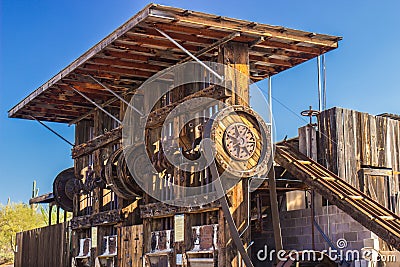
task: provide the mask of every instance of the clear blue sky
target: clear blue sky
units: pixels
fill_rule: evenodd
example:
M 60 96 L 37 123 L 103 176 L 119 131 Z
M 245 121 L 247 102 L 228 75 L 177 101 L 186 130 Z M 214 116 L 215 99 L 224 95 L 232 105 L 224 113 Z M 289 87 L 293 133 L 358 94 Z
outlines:
M 73 165 L 70 156 L 70 147 L 36 122 L 7 118 L 7 111 L 28 94 L 46 81 L 145 6 L 149 1 L 135 0 L 104 1 L 60 0 L 1 0 L 1 12 L 0 119 L 0 203 L 6 203 L 8 196 L 13 201 L 28 201 L 31 193 L 32 180 L 36 179 L 41 193 L 50 192 L 54 177 L 62 170 Z M 265 0 L 253 1 L 191 0 L 193 1 L 161 1 L 157 3 L 221 15 L 315 32 L 343 36 L 339 49 L 327 54 L 328 107 L 341 106 L 376 114 L 384 112 L 399 113 L 400 85 L 399 63 L 400 59 L 400 1 L 284 1 L 269 1 Z M 317 90 L 316 61 L 314 60 L 277 75 L 273 80 L 274 96 L 297 113 L 311 105 L 317 106 Z M 283 138 L 286 134 L 290 137 L 297 135 L 297 128 L 305 123 L 275 102 L 274 111 L 278 139 Z M 51 126 L 59 131 L 70 140 L 73 140 L 73 127 L 52 123 Z M 260 83 L 265 87 L 267 83 Z

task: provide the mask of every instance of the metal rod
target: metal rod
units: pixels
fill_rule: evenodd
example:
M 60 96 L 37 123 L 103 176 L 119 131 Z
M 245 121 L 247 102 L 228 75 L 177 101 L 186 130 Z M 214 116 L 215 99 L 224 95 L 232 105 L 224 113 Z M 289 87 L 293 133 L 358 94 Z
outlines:
M 205 68 L 212 73 L 218 78 L 222 81 L 225 79 L 207 65 L 200 60 L 190 52 L 177 42 L 171 37 L 162 31 L 156 28 L 155 28 L 159 33 L 165 37 L 179 48 L 189 56 L 204 67 Z
M 227 200 L 225 195 L 225 191 L 221 183 L 221 182 L 215 161 L 211 161 L 210 170 L 212 178 L 215 182 L 214 185 L 218 195 L 222 195 L 219 201 L 221 205 L 222 210 L 225 216 L 225 220 L 227 221 L 231 235 L 232 239 L 242 258 L 244 262 L 247 267 L 252 267 L 254 266 L 247 252 L 239 235 L 238 230 L 231 214 Z
M 104 89 L 112 94 L 124 103 L 135 111 L 141 116 L 145 115 L 141 112 L 127 101 L 122 97 L 116 93 L 112 90 L 110 89 L 105 85 L 96 79 L 92 76 L 90 75 L 86 75 L 88 76 L 94 81 L 104 88 Z
M 321 113 L 322 109 L 322 104 L 321 87 L 321 59 L 319 55 L 317 58 L 318 77 L 318 104 L 319 110 Z
M 38 122 L 43 126 L 54 134 L 61 139 L 70 145 L 74 147 L 74 144 L 69 141 L 61 135 L 42 122 L 38 119 L 33 116 L 30 116 L 30 117 Z
M 322 56 L 322 60 L 323 76 L 323 110 L 326 110 L 327 106 L 326 105 L 326 99 L 327 101 L 326 94 L 327 91 L 326 86 L 326 69 L 325 58 L 325 54 L 323 54 Z
M 107 111 L 102 107 L 87 96 L 78 90 L 71 86 L 69 86 L 71 89 L 80 95 L 92 104 L 94 105 L 101 110 L 110 117 L 116 121 L 117 121 L 121 126 L 122 122 L 110 113 Z
M 73 120 L 68 123 L 68 126 L 70 126 L 73 124 L 75 124 L 92 114 L 94 113 L 97 108 L 94 108 L 92 109 L 86 113 L 77 118 Z M 101 104 L 102 107 L 104 107 L 108 106 L 118 100 L 116 99 L 118 98 L 114 97 Z M 137 89 L 136 88 L 132 89 L 129 89 L 122 94 L 123 96 L 128 94 L 128 93 L 132 92 Z
M 273 166 L 272 165 L 272 169 L 270 177 L 269 182 L 271 209 L 272 218 L 274 235 L 275 247 L 276 251 L 279 251 L 283 249 L 282 238 L 281 226 L 280 225 L 279 210 L 277 192 L 276 186 L 275 173 Z M 272 125 L 272 79 L 270 76 L 268 79 L 268 93 L 269 99 L 270 117 L 271 127 Z M 273 131 L 272 126 L 270 130 L 271 136 L 270 140 L 272 149 L 272 153 L 274 153 Z

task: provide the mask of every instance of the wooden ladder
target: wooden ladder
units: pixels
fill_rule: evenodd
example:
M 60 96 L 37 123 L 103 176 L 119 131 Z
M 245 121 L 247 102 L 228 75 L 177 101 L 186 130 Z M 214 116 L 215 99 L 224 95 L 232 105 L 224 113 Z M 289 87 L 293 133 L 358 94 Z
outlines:
M 300 179 L 311 188 L 315 190 L 329 201 L 348 214 L 355 220 L 400 251 L 400 217 L 342 179 L 335 174 L 290 146 L 283 143 L 284 144 L 276 146 L 275 161 L 283 167 L 289 172 Z

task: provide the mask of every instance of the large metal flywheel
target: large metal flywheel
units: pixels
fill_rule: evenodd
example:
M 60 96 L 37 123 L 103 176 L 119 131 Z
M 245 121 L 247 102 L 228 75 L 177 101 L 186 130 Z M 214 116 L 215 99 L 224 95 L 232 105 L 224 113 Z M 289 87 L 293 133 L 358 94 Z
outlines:
M 263 175 L 267 172 L 271 155 L 270 128 L 259 115 L 250 108 L 241 106 L 229 106 L 217 113 L 216 117 L 211 120 L 206 127 L 206 133 L 214 144 L 215 159 L 219 167 L 220 171 L 226 171 L 235 176 L 242 177 L 259 176 Z

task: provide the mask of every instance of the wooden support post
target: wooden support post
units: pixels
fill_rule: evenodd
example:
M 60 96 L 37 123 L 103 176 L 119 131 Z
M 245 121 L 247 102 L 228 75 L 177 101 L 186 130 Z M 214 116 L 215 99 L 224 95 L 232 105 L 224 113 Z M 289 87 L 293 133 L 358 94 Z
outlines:
M 56 223 L 59 224 L 60 220 L 60 208 L 57 204 L 56 208 L 57 206 L 57 212 Z
M 249 100 L 249 57 L 247 44 L 233 42 L 229 42 L 219 48 L 218 62 L 229 66 L 245 74 L 244 76 L 237 75 L 228 69 L 224 74 L 226 84 L 231 84 L 232 92 L 232 97 L 226 100 L 227 104 L 248 106 Z M 246 248 L 250 242 L 250 227 L 246 229 L 248 216 L 248 200 L 247 195 L 248 193 L 247 180 L 243 178 L 238 184 L 231 189 L 229 193 L 232 205 L 230 210 L 239 233 L 243 233 L 241 237 L 243 243 Z M 220 218 L 219 223 L 219 228 L 220 248 L 218 258 L 218 267 L 229 266 L 235 267 L 244 266 L 239 255 L 238 250 L 234 244 L 231 233 L 227 230 L 229 226 L 224 218 Z M 219 211 L 219 216 L 223 216 L 223 212 Z
M 53 203 L 49 203 L 49 214 L 48 218 L 49 218 L 48 224 L 51 225 L 52 225 L 52 215 Z
M 275 246 L 275 250 L 278 251 L 283 249 L 282 240 L 282 236 L 280 224 L 279 209 L 277 195 L 276 187 L 275 172 L 273 167 L 269 173 L 269 185 L 271 208 L 272 220 L 274 235 Z

